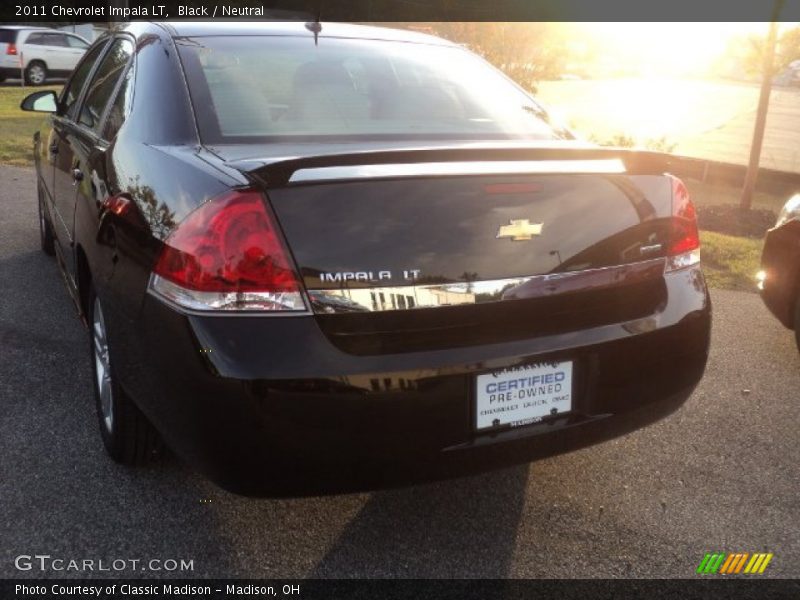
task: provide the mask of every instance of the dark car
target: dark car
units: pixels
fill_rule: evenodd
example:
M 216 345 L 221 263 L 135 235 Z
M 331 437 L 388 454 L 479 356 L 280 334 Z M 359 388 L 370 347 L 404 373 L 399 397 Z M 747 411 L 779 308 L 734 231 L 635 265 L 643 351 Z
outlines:
M 696 216 L 686 189 L 658 155 L 588 146 L 554 123 L 532 97 L 488 64 L 459 46 L 434 37 L 380 28 L 323 24 L 318 36 L 302 23 L 135 23 L 94 43 L 59 97 L 44 91 L 28 97 L 23 107 L 54 111 L 34 138 L 43 250 L 56 255 L 79 313 L 87 325 L 100 427 L 106 447 L 114 460 L 135 464 L 158 454 L 162 442 L 221 486 L 241 493 L 278 495 L 363 489 L 470 473 L 572 450 L 623 434 L 670 414 L 687 399 L 704 372 L 709 342 L 710 303 L 700 264 Z
M 765 304 L 784 326 L 794 330 L 797 346 L 800 351 L 800 193 L 788 200 L 781 212 L 774 227 L 767 232 L 761 260 L 762 269 L 758 275 L 758 286 Z

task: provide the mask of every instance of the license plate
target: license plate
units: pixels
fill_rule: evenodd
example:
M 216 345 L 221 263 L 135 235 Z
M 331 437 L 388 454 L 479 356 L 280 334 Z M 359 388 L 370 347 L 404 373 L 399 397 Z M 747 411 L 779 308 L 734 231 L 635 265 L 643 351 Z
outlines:
M 518 426 L 534 423 L 548 416 L 569 412 L 572 408 L 572 361 L 550 363 L 541 363 L 510 368 L 479 375 L 476 380 L 476 429 L 481 430 L 505 425 Z

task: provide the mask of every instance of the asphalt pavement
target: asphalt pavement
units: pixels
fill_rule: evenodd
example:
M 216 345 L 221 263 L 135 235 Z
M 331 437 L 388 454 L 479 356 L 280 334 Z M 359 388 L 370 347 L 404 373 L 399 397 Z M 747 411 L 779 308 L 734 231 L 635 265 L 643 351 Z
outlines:
M 480 476 L 391 491 L 291 500 L 244 499 L 220 490 L 171 456 L 158 464 L 137 470 L 116 465 L 103 453 L 91 394 L 87 339 L 52 260 L 39 251 L 33 171 L 0 166 L 0 577 L 87 576 L 92 572 L 17 570 L 17 556 L 38 554 L 68 560 L 141 560 L 137 567 L 94 574 L 118 576 L 251 577 L 691 577 L 706 551 L 775 553 L 763 577 L 800 576 L 800 359 L 791 334 L 769 315 L 756 294 L 713 291 L 714 317 L 712 352 L 706 376 L 684 407 L 666 420 L 616 440 L 570 454 Z M 142 564 L 154 560 L 194 561 L 192 571 L 141 571 Z

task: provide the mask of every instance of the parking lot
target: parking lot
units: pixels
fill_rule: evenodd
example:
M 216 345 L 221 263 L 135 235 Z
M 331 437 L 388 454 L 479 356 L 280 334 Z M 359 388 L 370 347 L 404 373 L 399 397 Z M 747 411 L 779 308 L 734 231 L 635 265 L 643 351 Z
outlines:
M 775 553 L 764 577 L 797 576 L 800 571 L 800 543 L 797 534 L 800 506 L 800 359 L 791 334 L 770 316 L 755 293 L 713 291 L 714 317 L 712 352 L 706 376 L 686 405 L 667 420 L 609 443 L 524 466 L 475 477 L 398 490 L 295 500 L 260 500 L 237 497 L 215 488 L 173 457 L 139 471 L 118 466 L 105 456 L 97 428 L 91 391 L 87 341 L 53 261 L 39 251 L 33 170 L 0 166 L 0 532 L 0 577 L 86 574 L 18 571 L 13 563 L 17 555 L 45 554 L 66 559 L 192 560 L 192 572 L 124 571 L 110 575 L 209 577 L 691 577 L 706 551 Z
M 748 164 L 760 88 L 758 84 L 727 81 L 652 79 L 609 79 L 574 81 L 547 81 L 540 84 L 537 96 L 581 133 L 602 142 L 620 135 L 633 137 L 638 144 L 646 146 L 648 141 L 662 140 L 675 154 L 742 165 Z M 800 155 L 796 141 L 800 132 L 800 89 L 775 85 L 772 90 L 760 163 L 760 167 L 800 173 Z

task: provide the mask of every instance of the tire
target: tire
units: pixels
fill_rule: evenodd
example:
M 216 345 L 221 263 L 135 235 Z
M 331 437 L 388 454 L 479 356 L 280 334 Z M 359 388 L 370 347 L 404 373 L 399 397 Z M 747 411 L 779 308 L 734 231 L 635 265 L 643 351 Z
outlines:
M 42 61 L 34 60 L 29 63 L 24 72 L 25 80 L 26 84 L 34 86 L 43 85 L 47 79 L 47 70 L 46 66 Z
M 5 75 L 0 74 L 0 83 L 5 82 L 7 78 Z
M 43 206 L 43 194 L 39 183 L 37 183 L 38 207 L 40 242 L 41 248 L 44 253 L 49 256 L 53 256 L 55 253 L 55 241 L 50 223 L 45 214 Z
M 163 447 L 160 437 L 148 420 L 123 390 L 115 378 L 111 358 L 114 354 L 113 345 L 109 338 L 101 303 L 92 286 L 89 291 L 88 320 L 90 328 L 89 339 L 93 386 L 99 425 L 102 439 L 107 452 L 114 461 L 126 465 L 140 465 L 148 463 L 161 455 Z

